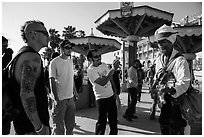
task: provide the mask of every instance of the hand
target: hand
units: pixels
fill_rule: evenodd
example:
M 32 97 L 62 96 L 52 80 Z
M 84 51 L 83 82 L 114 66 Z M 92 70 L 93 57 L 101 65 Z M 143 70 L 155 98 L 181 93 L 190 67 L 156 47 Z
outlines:
M 167 87 L 163 89 L 162 88 L 162 92 L 167 93 L 170 95 L 174 95 L 176 92 L 176 91 L 172 86 L 171 88 Z
M 51 109 L 52 109 L 52 107 L 54 100 L 53 98 L 49 96 L 48 99 L 48 108 Z
M 112 92 L 115 94 L 113 94 L 115 99 L 116 99 L 117 93 L 116 92 Z
M 50 128 L 48 126 L 44 125 L 41 126 L 43 126 L 41 130 L 40 131 L 36 131 L 37 134 L 40 135 L 50 135 Z
M 57 106 L 59 104 L 59 100 L 54 99 L 53 101 L 55 106 Z
M 76 101 L 80 99 L 78 93 L 74 94 L 74 100 Z
M 114 60 L 112 64 L 113 68 L 117 70 L 118 69 L 120 65 L 120 61 L 118 60 Z

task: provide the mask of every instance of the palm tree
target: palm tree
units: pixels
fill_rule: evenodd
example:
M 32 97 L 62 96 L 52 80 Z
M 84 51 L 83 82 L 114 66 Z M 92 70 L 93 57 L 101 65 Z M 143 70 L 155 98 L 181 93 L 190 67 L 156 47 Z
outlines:
M 76 32 L 77 32 L 75 27 L 71 26 L 67 26 L 69 27 L 64 27 L 63 33 L 62 36 L 64 37 L 65 41 L 67 39 L 74 38 L 78 37 L 76 36 Z
M 76 31 L 76 36 L 82 38 L 80 37 L 85 37 L 85 31 L 81 30 L 77 30 L 79 31 Z
M 56 29 L 51 28 L 49 29 L 50 37 L 50 45 L 54 52 L 55 48 L 56 48 L 60 45 L 59 44 L 62 40 L 60 38 L 60 34 L 58 34 L 59 31 L 54 30 Z

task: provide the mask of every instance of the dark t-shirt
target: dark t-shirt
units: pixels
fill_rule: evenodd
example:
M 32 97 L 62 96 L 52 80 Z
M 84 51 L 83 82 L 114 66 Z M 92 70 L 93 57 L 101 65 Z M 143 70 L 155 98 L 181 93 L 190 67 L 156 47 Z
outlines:
M 17 117 L 13 122 L 15 130 L 17 134 L 24 134 L 29 133 L 35 131 L 33 126 L 26 114 L 23 106 L 21 101 L 20 94 L 20 86 L 15 79 L 12 86 L 15 87 L 15 90 L 13 90 L 12 95 L 13 98 L 12 99 L 14 103 L 14 107 L 20 110 L 20 114 Z M 49 120 L 48 103 L 47 92 L 45 88 L 45 84 L 44 73 L 42 63 L 41 66 L 41 74 L 37 81 L 36 85 L 35 86 L 34 92 L 36 99 L 36 104 L 38 113 L 40 120 L 44 125 L 49 126 Z M 32 52 L 36 52 L 37 55 L 38 53 L 31 48 L 27 46 L 24 47 L 20 50 Z M 12 76 L 14 76 L 14 68 L 16 61 L 14 61 L 14 64 L 11 66 Z
M 113 75 L 113 80 L 115 84 L 117 91 L 118 96 L 120 93 L 120 79 L 119 78 L 120 74 L 120 70 L 116 70 Z
M 7 49 L 6 50 L 3 57 L 2 58 L 2 68 L 5 68 L 12 59 L 13 50 L 9 48 Z
M 139 69 L 137 70 L 138 76 L 138 84 L 141 85 L 143 84 L 143 80 L 145 76 L 144 73 L 143 69 Z
M 79 69 L 75 75 L 74 74 L 74 79 L 77 92 L 80 92 L 80 87 L 81 89 L 83 81 L 82 74 L 82 73 Z

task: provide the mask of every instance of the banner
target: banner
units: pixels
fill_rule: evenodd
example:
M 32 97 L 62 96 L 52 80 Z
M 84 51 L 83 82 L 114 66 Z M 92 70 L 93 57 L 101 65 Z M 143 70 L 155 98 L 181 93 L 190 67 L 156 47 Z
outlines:
M 128 17 L 132 15 L 132 9 L 134 5 L 134 2 L 120 2 L 121 16 L 124 17 Z

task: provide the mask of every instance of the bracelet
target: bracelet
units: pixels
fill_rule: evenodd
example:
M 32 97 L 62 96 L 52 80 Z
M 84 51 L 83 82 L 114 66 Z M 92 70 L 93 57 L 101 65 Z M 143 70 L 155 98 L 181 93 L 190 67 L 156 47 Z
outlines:
M 40 128 L 41 129 L 36 130 L 36 133 L 38 133 L 43 129 L 44 125 L 42 124 Z

